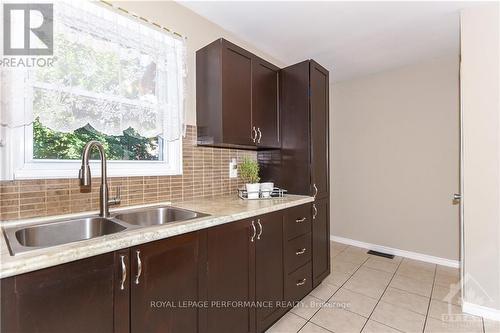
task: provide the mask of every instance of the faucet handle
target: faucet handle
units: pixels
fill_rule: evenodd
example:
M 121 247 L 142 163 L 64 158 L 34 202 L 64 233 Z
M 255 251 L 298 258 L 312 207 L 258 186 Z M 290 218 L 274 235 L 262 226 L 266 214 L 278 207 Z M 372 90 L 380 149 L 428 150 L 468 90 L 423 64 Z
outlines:
M 116 189 L 116 194 L 114 198 L 109 200 L 109 204 L 113 205 L 117 205 L 121 203 L 121 186 L 117 186 Z

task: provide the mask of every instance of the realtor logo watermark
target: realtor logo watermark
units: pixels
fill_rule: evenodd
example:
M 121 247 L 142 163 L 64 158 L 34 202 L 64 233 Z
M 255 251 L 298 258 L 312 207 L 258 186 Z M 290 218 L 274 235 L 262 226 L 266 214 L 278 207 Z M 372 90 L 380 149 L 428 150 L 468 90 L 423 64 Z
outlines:
M 53 3 L 4 3 L 3 8 L 3 55 L 8 57 L 5 57 L 0 60 L 1 67 L 26 67 L 51 66 L 54 59 L 46 56 L 53 56 L 54 42 Z

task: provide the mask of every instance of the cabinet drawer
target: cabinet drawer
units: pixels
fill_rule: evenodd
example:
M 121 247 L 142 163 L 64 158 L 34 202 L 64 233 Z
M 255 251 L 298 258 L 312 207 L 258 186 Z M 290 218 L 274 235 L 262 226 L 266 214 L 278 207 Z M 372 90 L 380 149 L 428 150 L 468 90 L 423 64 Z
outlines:
M 311 204 L 301 205 L 302 206 L 293 207 L 287 210 L 285 216 L 285 230 L 286 240 L 289 240 L 307 233 L 311 232 Z
M 311 233 L 308 233 L 293 239 L 286 242 L 285 247 L 285 272 L 290 273 L 302 266 L 311 261 L 312 248 L 311 237 Z
M 286 300 L 291 301 L 297 301 L 301 299 L 309 293 L 312 289 L 312 269 L 310 261 L 309 263 L 301 267 L 292 273 L 286 276 L 285 287 L 285 296 Z

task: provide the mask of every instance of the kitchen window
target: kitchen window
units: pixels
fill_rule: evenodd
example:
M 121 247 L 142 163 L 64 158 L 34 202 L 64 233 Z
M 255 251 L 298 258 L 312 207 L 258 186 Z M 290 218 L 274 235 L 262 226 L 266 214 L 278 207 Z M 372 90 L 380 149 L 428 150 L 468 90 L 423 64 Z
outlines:
M 78 171 L 83 146 L 90 140 L 98 140 L 105 146 L 110 176 L 156 175 L 182 174 L 182 136 L 184 131 L 185 57 L 185 40 L 170 32 L 130 16 L 91 2 L 59 1 L 54 3 L 54 58 L 52 66 L 29 68 L 2 68 L 2 104 L 0 133 L 1 179 L 16 179 L 74 177 Z M 91 169 L 94 176 L 99 176 L 98 160 Z M 99 155 L 95 151 L 93 156 L 97 159 Z

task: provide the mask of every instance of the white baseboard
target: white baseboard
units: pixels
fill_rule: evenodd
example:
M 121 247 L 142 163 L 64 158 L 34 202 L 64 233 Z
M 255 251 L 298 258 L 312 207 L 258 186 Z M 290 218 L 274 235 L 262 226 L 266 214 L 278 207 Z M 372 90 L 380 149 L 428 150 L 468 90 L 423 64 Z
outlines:
M 408 258 L 431 263 L 437 264 L 450 267 L 459 268 L 459 260 L 453 260 L 437 257 L 419 253 L 403 250 L 393 248 L 369 243 L 359 241 L 342 237 L 335 236 L 331 235 L 330 238 L 332 241 L 376 251 L 394 255 Z
M 464 301 L 462 305 L 462 311 L 465 313 L 483 317 L 484 318 L 492 320 L 500 321 L 500 310 L 482 306 L 480 305 L 469 303 Z

